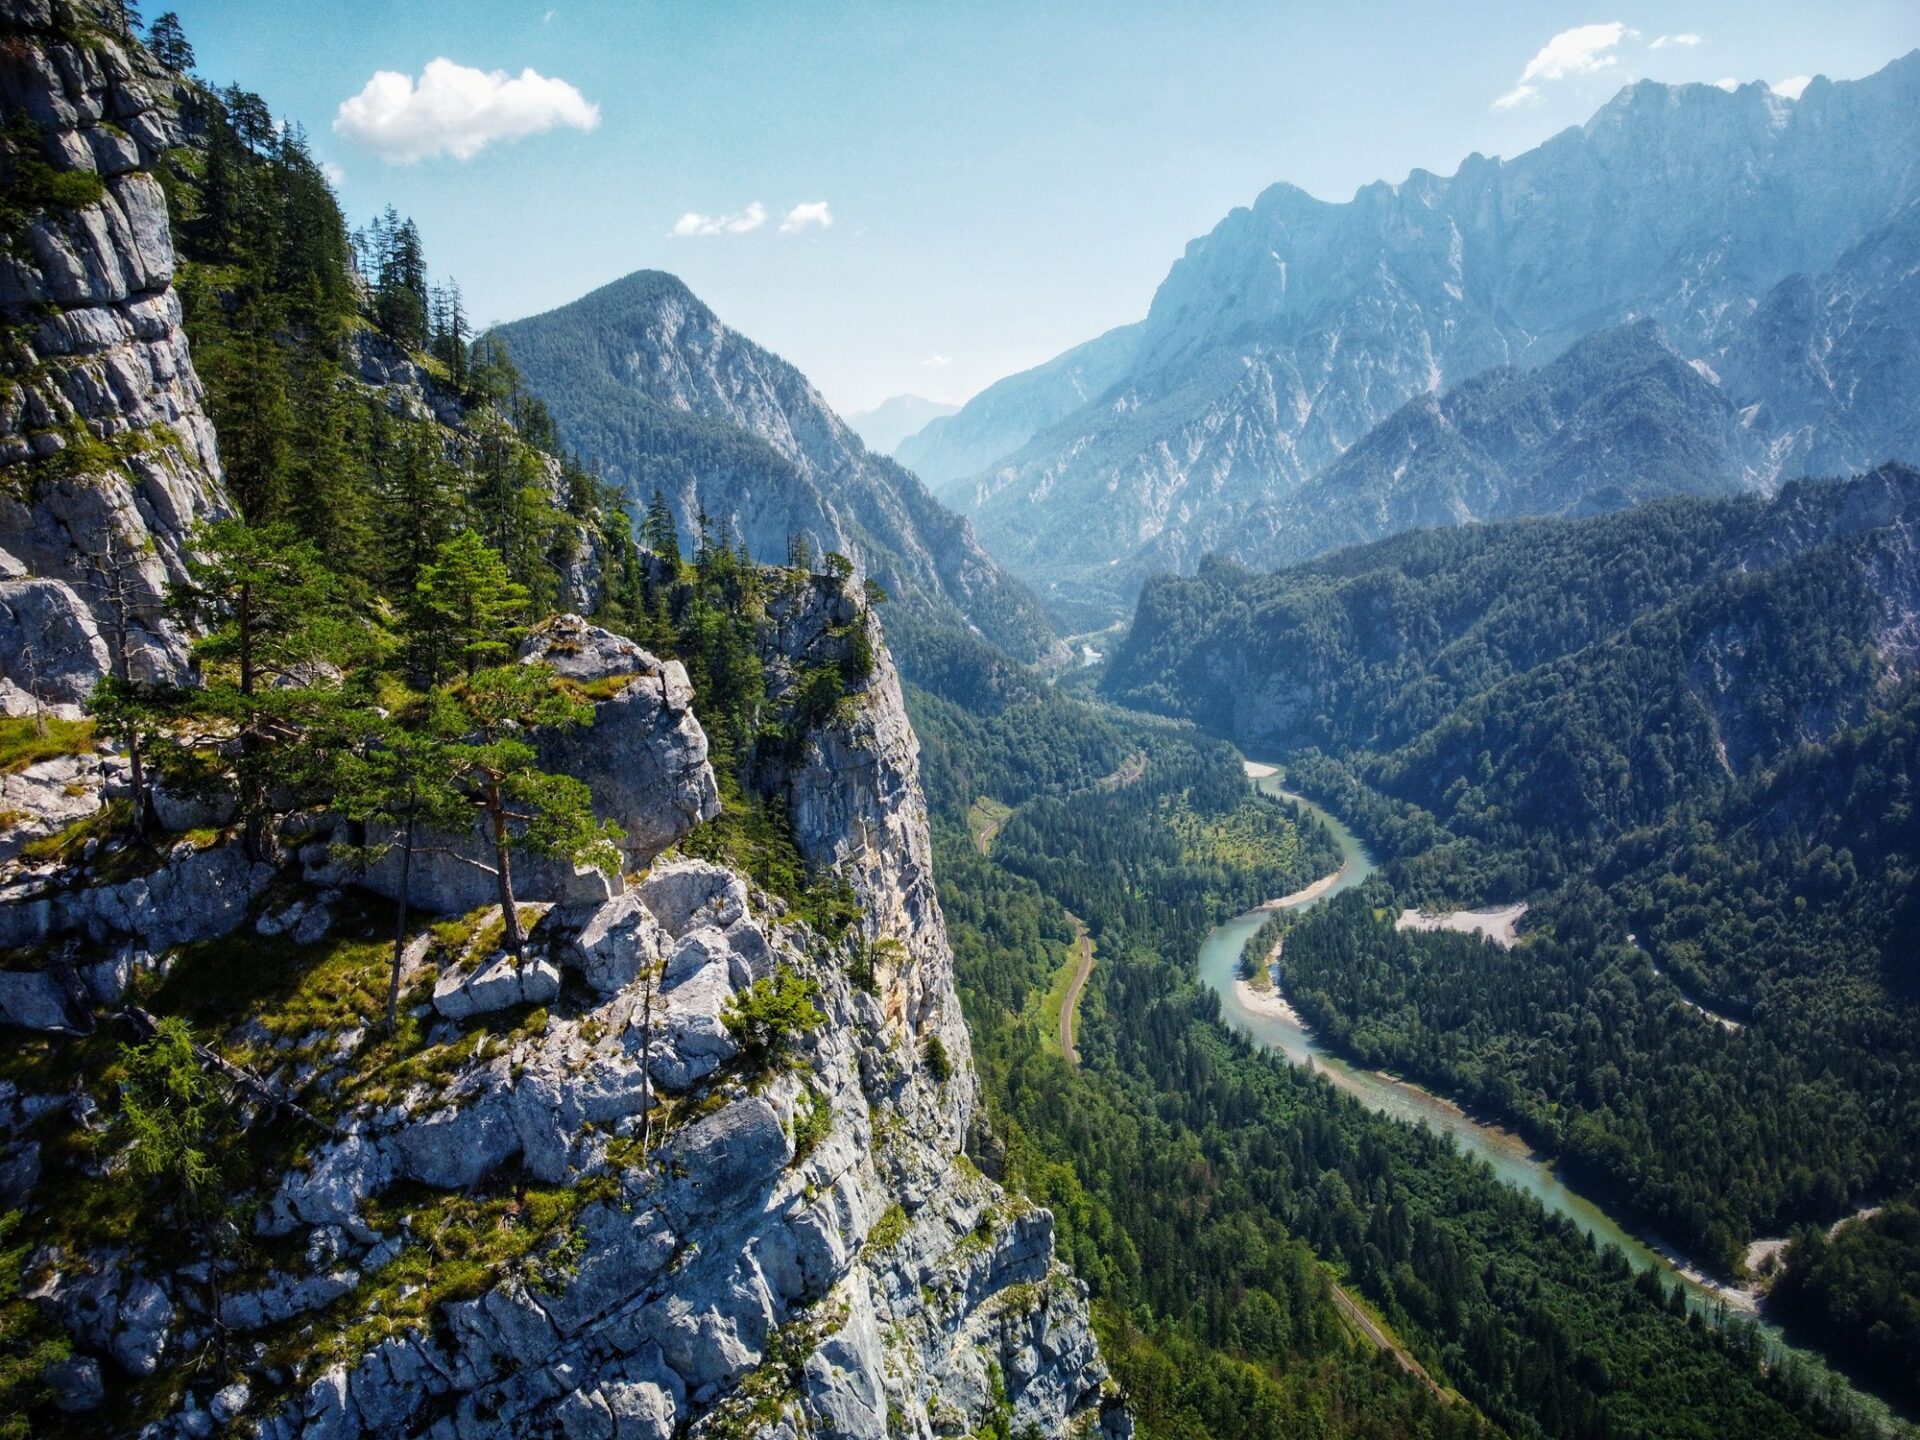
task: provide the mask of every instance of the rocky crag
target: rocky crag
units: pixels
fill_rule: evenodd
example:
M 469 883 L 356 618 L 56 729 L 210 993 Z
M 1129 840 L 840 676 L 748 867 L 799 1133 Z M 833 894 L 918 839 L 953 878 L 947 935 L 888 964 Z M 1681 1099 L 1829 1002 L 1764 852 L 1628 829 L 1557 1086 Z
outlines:
M 242 954 L 228 942 L 173 948 L 191 913 L 195 933 L 249 926 L 248 965 L 267 943 L 293 999 L 214 1004 L 213 1045 L 325 1129 L 297 1123 L 300 1161 L 262 1169 L 243 1206 L 252 1236 L 215 1257 L 170 1255 L 166 1238 L 135 1233 L 87 1246 L 84 1227 L 49 1220 L 28 1264 L 31 1291 L 71 1334 L 75 1356 L 58 1367 L 59 1405 L 78 1416 L 141 1411 L 146 1436 L 198 1435 L 232 1422 L 261 1435 L 953 1435 L 1000 1418 L 1045 1434 L 1126 1432 L 1089 1328 L 1084 1289 L 1054 1261 L 1051 1217 L 986 1180 L 960 1153 L 975 1107 L 973 1072 L 933 879 L 914 739 L 882 648 L 869 679 L 765 773 L 808 863 L 840 870 L 861 906 L 852 930 L 832 942 L 739 870 L 667 850 L 626 884 L 533 886 L 534 952 L 521 967 L 488 949 L 485 908 L 461 925 L 419 933 L 405 978 L 417 1047 L 400 1057 L 352 1008 L 307 1014 L 297 1002 L 314 976 L 355 962 L 354 877 L 312 841 L 279 873 L 185 841 L 133 905 L 86 886 L 40 908 L 35 925 L 96 1002 L 120 1006 L 127 991 L 157 1008 Z M 524 655 L 616 689 L 569 745 L 602 808 L 659 852 L 714 813 L 713 779 L 683 671 L 571 616 L 530 639 Z M 858 630 L 879 647 L 878 623 L 848 587 L 804 579 L 771 605 L 764 652 L 776 707 Z M 69 1095 L 36 1089 L 30 1063 L 6 1091 L 8 1201 L 35 1211 L 83 1179 L 52 1158 L 77 1120 Z M 431 1259 L 457 1204 L 518 1206 L 519 1226 L 544 1226 L 453 1288 L 435 1277 Z M 784 983 L 804 986 L 816 1011 L 785 1064 L 767 1064 L 729 1018 L 743 993 Z M 41 986 L 37 1012 L 6 991 L 14 1024 L 86 1029 L 66 979 Z M 324 815 L 285 820 L 288 838 L 323 834 Z M 227 1378 L 201 1363 L 223 1333 Z M 427 884 L 416 900 L 459 904 Z
M 167 206 L 157 171 L 180 138 L 171 77 L 142 50 L 57 0 L 11 0 L 0 12 L 0 105 L 6 112 L 7 201 L 0 217 L 0 314 L 6 326 L 0 385 L 0 649 L 6 672 L 0 698 L 17 710 L 29 694 L 54 703 L 77 702 L 109 664 L 122 634 L 134 673 L 171 674 L 183 663 L 183 641 L 161 614 L 165 585 L 182 574 L 185 537 L 196 522 L 225 512 L 215 439 L 183 335 Z
M 531 389 L 543 398 L 570 444 L 599 465 L 638 510 L 659 490 L 678 518 L 684 544 L 691 547 L 702 515 L 762 563 L 781 563 L 795 540 L 846 555 L 894 595 L 893 629 L 911 670 L 909 627 L 978 632 L 1018 659 L 1059 658 L 1058 643 L 1033 597 L 981 548 L 968 523 L 941 505 L 913 473 L 869 450 L 796 368 L 727 326 L 675 276 L 641 270 L 555 310 L 498 329 Z

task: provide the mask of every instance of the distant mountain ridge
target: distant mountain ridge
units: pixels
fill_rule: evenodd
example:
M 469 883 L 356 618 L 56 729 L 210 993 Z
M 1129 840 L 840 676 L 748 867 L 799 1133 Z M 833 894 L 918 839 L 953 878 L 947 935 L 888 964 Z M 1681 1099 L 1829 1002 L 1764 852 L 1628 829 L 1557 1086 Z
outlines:
M 1153 568 L 1189 568 L 1208 550 L 1237 551 L 1240 526 L 1262 505 L 1284 503 L 1417 395 L 1437 395 L 1496 366 L 1539 366 L 1595 330 L 1652 319 L 1681 356 L 1701 362 L 1767 449 L 1763 484 L 1810 470 L 1858 470 L 1898 452 L 1914 428 L 1897 390 L 1863 378 L 1867 364 L 1916 373 L 1903 338 L 1913 332 L 1912 207 L 1920 194 L 1920 51 L 1858 81 L 1814 80 L 1796 101 L 1755 83 L 1734 90 L 1646 81 L 1625 88 L 1590 120 L 1509 161 L 1471 155 L 1451 178 L 1416 170 L 1401 184 L 1374 183 L 1339 205 L 1278 184 L 1191 245 L 1157 292 L 1119 373 L 1106 388 L 946 494 L 963 498 L 993 553 L 1061 599 L 1081 591 L 1111 610 Z M 940 425 L 950 433 L 977 423 L 971 405 Z M 1862 374 L 1822 372 L 1823 356 L 1863 367 Z
M 1041 365 L 996 382 L 950 417 L 935 420 L 896 447 L 896 458 L 922 476 L 941 498 L 964 506 L 966 485 L 960 484 L 1099 395 L 1126 373 L 1142 326 L 1135 324 L 1116 328 Z
M 902 442 L 933 421 L 957 413 L 958 405 L 911 394 L 899 394 L 887 398 L 872 409 L 848 414 L 843 418 L 875 454 L 891 455 Z
M 1252 504 L 1239 518 L 1231 552 L 1254 564 L 1286 564 L 1415 528 L 1544 516 L 1575 516 L 1619 509 L 1667 495 L 1724 495 L 1764 489 L 1778 467 L 1773 452 L 1719 386 L 1677 353 L 1653 321 L 1643 320 L 1585 335 L 1556 360 L 1538 369 L 1496 366 L 1443 393 L 1417 395 L 1284 501 Z
M 566 442 L 594 463 L 640 507 L 657 488 L 665 494 L 690 544 L 697 517 L 704 512 L 762 561 L 784 561 L 791 537 L 804 537 L 814 552 L 841 550 L 883 583 L 913 619 L 974 629 L 1021 660 L 1039 658 L 1058 644 L 1035 599 L 981 550 L 968 523 L 939 504 L 913 474 L 868 449 L 795 367 L 731 330 L 674 275 L 641 270 L 553 311 L 498 327 L 529 386 L 546 400 Z M 894 614 L 888 628 L 900 629 L 909 616 Z

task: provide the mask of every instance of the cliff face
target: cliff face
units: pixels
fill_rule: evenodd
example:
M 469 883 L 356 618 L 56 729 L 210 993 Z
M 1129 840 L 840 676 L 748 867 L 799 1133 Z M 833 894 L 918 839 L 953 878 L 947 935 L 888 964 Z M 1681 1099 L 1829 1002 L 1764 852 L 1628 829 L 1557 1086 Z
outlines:
M 28 1273 L 5 1318 L 71 1350 L 10 1388 L 38 1433 L 356 1437 L 944 1436 L 984 1428 L 1126 1435 L 1089 1327 L 1085 1290 L 1054 1261 L 1052 1218 L 985 1179 L 959 1153 L 975 1109 L 974 1073 L 935 890 L 914 739 L 878 623 L 851 584 L 775 572 L 758 640 L 774 734 L 753 781 L 769 805 L 752 842 L 727 840 L 700 705 L 683 667 L 568 614 L 542 625 L 522 649 L 594 700 L 592 727 L 537 738 L 543 765 L 578 776 L 628 838 L 622 879 L 529 863 L 520 877 L 533 939 L 520 963 L 500 952 L 501 918 L 485 894 L 425 863 L 414 873 L 397 1034 L 380 1031 L 393 927 L 390 866 L 350 869 L 336 843 L 356 837 L 323 808 L 271 817 L 264 860 L 249 856 L 220 797 L 155 796 L 163 836 L 137 843 L 95 819 L 128 788 L 128 763 L 108 736 L 52 729 L 53 754 L 0 778 L 0 1023 L 11 1027 L 0 1088 L 0 1212 Z M 159 166 L 177 139 L 166 77 L 86 11 L 45 0 L 0 0 L 7 199 L 0 212 L 0 304 L 10 325 L 0 428 L 0 700 L 76 704 L 126 647 L 134 672 L 178 673 L 186 641 L 160 615 L 195 522 L 228 512 L 212 435 L 182 336 Z M 179 1020 L 201 1047 L 186 1064 L 219 1098 L 194 1195 L 151 1184 L 133 1169 L 123 1045 Z M 413 361 L 361 336 L 352 377 L 396 416 L 435 424 L 452 458 L 477 441 L 470 414 Z M 757 841 L 843 878 L 852 896 L 816 925 L 789 872 L 747 861 Z M 587 521 L 555 588 L 582 609 L 596 600 L 606 552 Z M 842 685 L 823 715 L 819 679 Z
M 0 11 L 0 101 L 10 125 L 5 140 L 9 213 L 0 220 L 0 315 L 7 327 L 0 398 L 0 702 L 19 708 L 25 691 L 55 702 L 76 702 L 112 660 L 110 639 L 124 617 L 133 672 L 172 673 L 183 659 L 182 641 L 159 614 L 165 584 L 181 574 L 183 540 L 193 524 L 225 510 L 215 440 L 181 328 L 166 202 L 155 171 L 179 137 L 170 102 L 171 79 L 138 46 L 126 46 L 60 0 L 10 0 Z
M 294 1165 L 268 1167 L 251 1201 L 253 1239 L 216 1257 L 171 1257 L 159 1236 L 88 1246 L 71 1227 L 33 1252 L 31 1287 L 72 1334 L 77 1356 L 60 1369 L 63 1403 L 83 1409 L 130 1390 L 154 1437 L 204 1434 L 209 1420 L 242 1417 L 262 1436 L 769 1435 L 929 1436 L 975 1430 L 997 1418 L 1044 1433 L 1127 1433 L 1089 1327 L 1084 1288 L 1054 1261 L 1051 1215 L 1004 1193 L 959 1154 L 974 1108 L 974 1076 L 931 870 L 915 743 L 875 620 L 841 584 L 809 579 L 774 603 L 763 651 L 774 705 L 794 726 L 795 742 L 761 780 L 791 808 L 795 840 L 813 863 L 838 863 L 862 909 L 851 933 L 831 943 L 737 870 L 668 853 L 633 881 L 546 908 L 524 967 L 489 951 L 484 914 L 460 934 L 424 932 L 408 950 L 407 995 L 424 1038 L 400 1063 L 348 1006 L 289 1020 L 310 978 L 354 964 L 349 937 L 272 951 L 293 999 L 217 1006 L 216 1049 L 250 1062 L 267 1087 L 321 1117 Z M 572 678 L 650 692 L 677 671 L 576 620 L 564 619 L 528 642 L 531 658 L 566 655 Z M 588 775 L 621 763 L 684 772 L 699 703 L 650 754 L 613 712 L 633 700 L 617 688 L 574 756 Z M 13 1087 L 5 1168 L 34 1212 L 42 1156 L 72 1124 L 60 1096 Z M 809 674 L 861 634 L 876 650 L 870 673 L 822 722 L 806 728 L 784 708 Z M 743 1002 L 802 986 L 815 1012 L 770 1047 L 736 1022 Z M 477 1249 L 517 1239 L 454 1287 L 445 1283 L 449 1227 Z M 219 1326 L 232 1372 L 223 1383 L 190 1366 Z M 201 983 L 226 984 L 199 967 L 222 964 L 218 947 L 182 957 Z M 289 922 L 284 890 L 255 928 L 272 933 Z M 502 1228 L 461 1229 L 476 1208 Z

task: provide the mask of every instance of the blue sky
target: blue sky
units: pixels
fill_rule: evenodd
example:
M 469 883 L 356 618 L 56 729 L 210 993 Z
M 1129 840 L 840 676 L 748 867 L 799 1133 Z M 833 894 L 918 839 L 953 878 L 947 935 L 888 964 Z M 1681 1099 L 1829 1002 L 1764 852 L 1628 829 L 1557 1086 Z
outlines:
M 1468 152 L 1513 155 L 1587 115 L 1625 82 L 1859 76 L 1920 45 L 1920 2 L 1892 0 L 1807 5 L 1804 0 L 1592 8 L 1550 3 L 1132 4 L 1122 0 L 1059 0 L 1049 4 L 762 0 L 603 0 L 174 0 L 208 79 L 244 83 L 310 132 L 356 221 L 390 203 L 419 220 L 435 275 L 459 278 L 476 319 L 506 320 L 552 307 L 640 267 L 675 271 L 731 325 L 794 361 L 843 409 L 861 409 L 899 391 L 952 400 L 1140 314 L 1184 244 L 1278 179 L 1333 200 L 1418 166 L 1449 174 Z

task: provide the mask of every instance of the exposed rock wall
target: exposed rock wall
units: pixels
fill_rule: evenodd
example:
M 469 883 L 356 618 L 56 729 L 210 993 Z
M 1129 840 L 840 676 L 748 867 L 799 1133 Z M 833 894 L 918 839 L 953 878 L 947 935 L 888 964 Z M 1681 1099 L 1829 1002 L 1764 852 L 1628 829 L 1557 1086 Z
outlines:
M 703 735 L 677 670 L 570 616 L 536 632 L 527 649 L 583 683 L 634 673 L 564 757 L 618 811 L 621 778 L 653 777 L 626 799 L 653 804 L 637 882 L 560 895 L 536 926 L 524 966 L 479 946 L 444 955 L 429 933 L 409 948 L 407 977 L 430 1048 L 386 1071 L 361 1016 L 343 1012 L 306 1036 L 275 1041 L 257 1015 L 209 1037 L 226 1052 L 260 1054 L 267 1084 L 331 1115 L 334 1128 L 268 1183 L 255 1213 L 269 1270 L 227 1262 L 219 1315 L 234 1370 L 221 1384 L 176 1363 L 207 1345 L 214 1318 L 203 1271 L 120 1246 L 34 1255 L 31 1286 L 73 1337 L 77 1353 L 57 1377 L 63 1405 L 91 1410 L 126 1385 L 168 1397 L 150 1440 L 202 1435 L 214 1421 L 274 1440 L 420 1435 L 439 1437 L 937 1436 L 1008 1424 L 1014 1433 L 1128 1435 L 1089 1324 L 1085 1289 L 1055 1261 L 1052 1218 L 981 1175 L 960 1153 L 974 1105 L 975 1079 L 932 871 L 915 742 L 877 622 L 850 586 L 815 578 L 782 590 L 763 636 L 771 706 L 788 719 L 793 740 L 757 779 L 789 809 L 802 852 L 848 877 L 863 912 L 852 934 L 830 942 L 743 875 L 708 861 L 658 855 L 714 812 Z M 565 1216 L 517 1259 L 489 1262 L 478 1286 L 412 1320 L 368 1321 L 403 1301 L 442 1196 L 524 1196 L 533 1187 Z M 170 896 L 198 864 L 197 916 L 233 908 L 266 935 L 287 935 L 340 901 L 266 870 L 215 876 L 226 847 L 169 868 Z M 37 902 L 46 926 L 112 944 L 158 916 L 167 897 L 143 881 Z M 70 1101 L 12 1090 L 0 1095 L 0 1186 L 31 1213 L 45 1119 Z M 801 982 L 818 1014 L 793 1037 L 789 1057 L 763 1064 L 729 1014 L 756 985 Z M 16 1024 L 82 1025 L 71 986 L 50 972 L 21 972 L 0 1002 Z M 157 934 L 99 974 L 84 953 L 76 980 L 97 998 L 117 998 L 131 965 L 166 971 L 166 948 L 194 935 Z M 858 677 L 824 719 L 798 720 L 791 698 L 824 665 Z
M 11 643 L 0 655 L 14 708 L 25 691 L 69 703 L 105 654 L 84 636 L 89 618 L 111 637 L 120 619 L 107 576 L 123 575 L 134 673 L 171 673 L 183 659 L 182 641 L 159 613 L 166 582 L 181 574 L 184 539 L 194 523 L 225 510 L 215 440 L 183 333 L 166 203 L 155 171 L 179 137 L 170 80 L 138 46 L 127 46 L 66 0 L 6 0 L 0 7 L 0 108 L 20 132 L 39 131 L 42 159 L 87 203 L 26 208 L 0 237 L 0 318 L 6 325 L 0 387 L 0 553 L 0 610 L 13 617 L 31 604 L 42 628 L 80 639 L 54 660 Z

